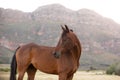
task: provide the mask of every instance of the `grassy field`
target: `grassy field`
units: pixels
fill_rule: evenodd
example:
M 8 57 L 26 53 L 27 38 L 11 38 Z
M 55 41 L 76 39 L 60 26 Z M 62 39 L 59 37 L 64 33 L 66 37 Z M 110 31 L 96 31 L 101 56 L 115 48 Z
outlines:
M 87 79 L 92 80 L 120 80 L 120 76 L 113 75 L 109 75 L 105 74 L 105 71 L 88 71 L 90 72 L 86 71 L 77 71 L 74 76 L 73 80 L 89 80 Z M 58 80 L 58 76 L 56 75 L 52 75 L 43 73 L 39 71 L 37 71 L 37 73 L 35 77 L 35 80 Z M 9 76 L 10 72 L 7 72 L 6 68 L 7 70 L 9 67 L 9 65 L 3 65 L 5 64 L 1 65 L 0 63 L 0 69 L 3 69 L 3 71 L 0 71 L 0 80 L 9 80 Z M 27 74 L 25 74 L 24 79 L 25 80 L 27 80 Z
M 84 71 L 77 71 L 75 74 L 75 75 L 73 79 L 74 80 L 89 80 L 87 79 L 92 80 L 120 80 L 120 76 L 112 75 L 107 75 L 103 72 L 105 71 L 88 71 L 90 72 Z M 35 77 L 35 80 L 57 80 L 58 78 L 58 76 L 54 75 L 46 74 L 39 71 L 38 71 Z M 0 80 L 9 80 L 9 74 L 11 73 L 7 72 L 0 72 Z M 27 75 L 25 74 L 24 80 L 27 80 Z

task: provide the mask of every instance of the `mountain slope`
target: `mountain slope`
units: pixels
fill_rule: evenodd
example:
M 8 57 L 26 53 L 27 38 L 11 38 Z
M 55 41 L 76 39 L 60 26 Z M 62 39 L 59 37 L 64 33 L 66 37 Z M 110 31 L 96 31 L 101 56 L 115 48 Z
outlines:
M 13 53 L 11 50 L 6 48 L 2 46 L 0 46 L 0 65 L 2 63 L 6 64 L 4 63 L 10 63 Z
M 77 11 L 73 11 L 64 7 L 64 6 L 57 4 L 50 4 L 52 5 L 48 5 L 41 7 L 40 7 L 33 12 L 27 13 L 20 11 L 13 10 L 0 8 L 0 42 L 3 46 L 8 45 L 7 42 L 10 42 L 9 47 L 13 49 L 17 49 L 15 48 L 20 44 L 25 44 L 30 42 L 34 42 L 39 44 L 42 45 L 52 46 L 56 46 L 57 43 L 61 33 L 61 30 L 60 25 L 65 24 L 66 24 L 71 28 L 72 28 L 79 38 L 81 42 L 83 50 L 82 52 L 81 61 L 80 59 L 82 68 L 84 67 L 87 69 L 92 66 L 93 67 L 97 68 L 104 69 L 109 65 L 113 63 L 118 62 L 120 61 L 119 57 L 120 55 L 120 29 L 120 25 L 108 18 L 106 18 L 91 10 L 86 9 L 82 9 Z

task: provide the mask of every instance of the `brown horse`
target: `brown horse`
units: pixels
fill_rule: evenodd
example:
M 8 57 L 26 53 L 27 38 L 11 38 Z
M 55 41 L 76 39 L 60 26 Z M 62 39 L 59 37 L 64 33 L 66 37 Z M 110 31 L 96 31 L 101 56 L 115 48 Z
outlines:
M 56 74 L 59 75 L 59 80 L 72 80 L 74 74 L 78 68 L 79 66 L 79 60 L 81 53 L 81 46 L 79 41 L 75 34 L 74 34 L 72 30 L 69 30 L 69 29 L 66 24 L 64 29 L 64 27 L 62 27 L 63 31 L 59 41 L 56 47 L 52 47 L 40 46 L 36 44 L 32 43 L 22 46 L 18 47 L 13 57 L 11 65 L 11 71 L 10 80 L 16 80 L 16 68 L 18 71 L 18 80 L 23 80 L 24 73 L 27 72 L 28 76 L 28 80 L 34 80 L 35 74 L 37 69 L 38 69 L 43 72 L 52 74 Z

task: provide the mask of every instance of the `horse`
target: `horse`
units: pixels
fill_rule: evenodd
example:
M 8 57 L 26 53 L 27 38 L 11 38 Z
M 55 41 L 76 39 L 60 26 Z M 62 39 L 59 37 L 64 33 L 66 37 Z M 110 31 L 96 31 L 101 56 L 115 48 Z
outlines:
M 10 80 L 16 80 L 16 70 L 18 74 L 18 80 L 23 80 L 23 79 L 25 72 L 27 72 L 28 78 L 28 80 L 34 80 L 37 69 L 41 71 L 46 73 L 58 75 L 59 76 L 58 79 L 61 80 L 72 80 L 73 78 L 74 73 L 76 72 L 79 66 L 79 61 L 81 54 L 81 45 L 79 40 L 73 31 L 74 30 L 70 30 L 67 25 L 61 26 L 62 29 L 62 33 L 58 43 L 56 46 L 56 47 L 41 46 L 34 43 L 30 43 L 19 47 L 17 48 L 14 55 L 12 59 L 11 65 L 11 69 Z

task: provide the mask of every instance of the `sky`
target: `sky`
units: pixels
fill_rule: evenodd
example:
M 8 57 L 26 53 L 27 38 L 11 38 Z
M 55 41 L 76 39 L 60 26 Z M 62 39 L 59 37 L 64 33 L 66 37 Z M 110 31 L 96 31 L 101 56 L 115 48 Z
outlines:
M 38 8 L 38 7 L 50 4 L 53 4 L 58 3 L 66 7 L 67 8 L 71 9 L 76 11 L 80 9 L 85 8 L 93 10 L 103 16 L 106 17 L 110 18 L 119 23 L 120 23 L 120 0 L 0 0 L 0 7 L 5 8 L 5 9 L 8 8 L 20 10 L 26 12 L 31 12 Z

